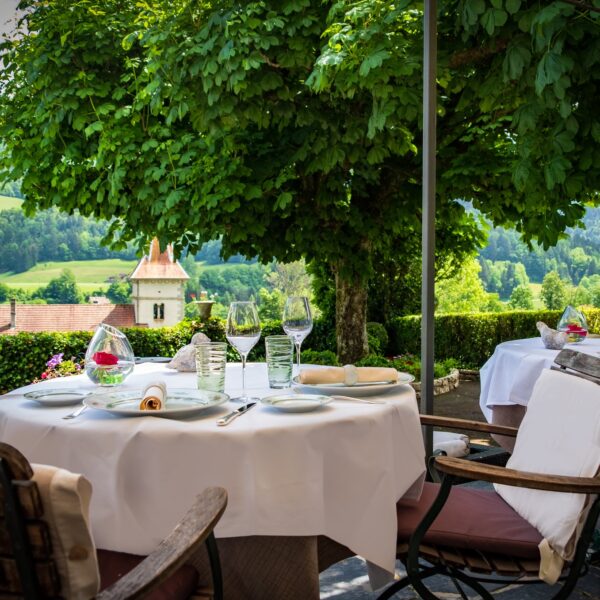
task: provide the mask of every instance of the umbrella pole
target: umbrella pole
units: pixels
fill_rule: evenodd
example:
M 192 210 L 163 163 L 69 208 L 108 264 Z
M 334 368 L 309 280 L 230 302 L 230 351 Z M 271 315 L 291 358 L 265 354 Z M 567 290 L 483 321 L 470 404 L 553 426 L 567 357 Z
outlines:
M 426 414 L 433 414 L 434 344 L 434 284 L 436 164 L 436 80 L 437 58 L 437 0 L 426 0 L 424 10 L 423 114 L 422 213 L 422 282 L 421 305 L 422 310 L 421 333 L 421 391 L 420 412 Z M 426 455 L 431 457 L 433 450 L 433 427 L 424 427 Z

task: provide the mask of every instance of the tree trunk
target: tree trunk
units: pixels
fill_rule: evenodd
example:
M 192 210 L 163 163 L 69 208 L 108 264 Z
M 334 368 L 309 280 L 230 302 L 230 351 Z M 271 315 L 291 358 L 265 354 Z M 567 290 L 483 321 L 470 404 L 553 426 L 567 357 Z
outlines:
M 366 282 L 362 281 L 360 277 L 356 276 L 349 278 L 343 277 L 338 271 L 335 275 L 336 291 L 336 330 L 338 357 L 342 364 L 351 364 L 364 357 L 368 352 L 368 344 L 366 327 L 367 311 L 367 293 Z

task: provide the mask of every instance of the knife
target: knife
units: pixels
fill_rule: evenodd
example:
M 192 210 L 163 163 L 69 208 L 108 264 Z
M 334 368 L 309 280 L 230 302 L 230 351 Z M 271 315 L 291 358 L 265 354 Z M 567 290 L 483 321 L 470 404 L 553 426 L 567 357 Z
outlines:
M 244 405 L 216 421 L 218 426 L 223 426 L 227 425 L 233 421 L 234 419 L 250 410 L 252 408 L 257 405 L 257 402 L 251 402 Z

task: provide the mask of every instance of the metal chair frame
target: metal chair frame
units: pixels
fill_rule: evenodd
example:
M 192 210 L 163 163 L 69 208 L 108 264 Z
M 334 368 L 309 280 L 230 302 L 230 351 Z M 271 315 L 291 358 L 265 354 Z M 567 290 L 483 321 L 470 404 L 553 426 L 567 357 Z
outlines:
M 442 557 L 433 563 L 423 559 L 421 548 L 426 533 L 442 510 L 449 496 L 453 485 L 464 483 L 465 479 L 493 482 L 505 471 L 502 467 L 479 464 L 462 459 L 433 456 L 430 460 L 430 472 L 437 471 L 442 474 L 438 495 L 409 540 L 408 549 L 399 554 L 398 558 L 405 564 L 407 575 L 384 590 L 377 600 L 387 600 L 410 584 L 423 600 L 440 600 L 423 583 L 429 577 L 440 574 L 450 577 L 463 599 L 469 600 L 459 583 L 464 584 L 476 592 L 485 600 L 494 600 L 493 594 L 485 588 L 483 584 L 544 584 L 540 579 L 520 576 L 491 576 L 492 570 L 485 574 L 475 573 L 466 566 L 459 568 L 446 562 Z M 549 600 L 562 600 L 568 597 L 575 587 L 579 578 L 587 572 L 586 555 L 593 538 L 595 525 L 600 516 L 600 475 L 593 478 L 582 478 L 554 477 L 548 482 L 527 482 L 527 474 L 506 470 L 513 474 L 513 481 L 502 480 L 502 484 L 554 491 L 564 491 L 596 495 L 587 515 L 572 561 L 566 568 L 559 580 L 563 585 Z M 570 350 L 563 350 L 556 358 L 552 369 L 559 370 L 571 375 L 584 378 L 600 385 L 600 359 Z M 504 435 L 516 436 L 518 430 L 508 427 L 422 415 L 421 420 L 424 425 L 439 425 L 460 429 L 473 429 Z

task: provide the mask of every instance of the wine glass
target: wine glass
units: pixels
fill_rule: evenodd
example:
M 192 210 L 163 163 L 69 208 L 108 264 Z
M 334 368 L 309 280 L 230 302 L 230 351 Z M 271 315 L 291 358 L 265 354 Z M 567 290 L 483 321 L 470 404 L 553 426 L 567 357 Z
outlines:
M 126 336 L 119 329 L 102 322 L 97 328 L 88 347 L 85 357 L 85 372 L 93 383 L 103 386 L 115 386 L 121 384 L 133 370 L 135 358 L 132 348 Z
M 310 306 L 308 298 L 304 296 L 291 296 L 287 298 L 284 309 L 282 323 L 285 333 L 293 338 L 296 349 L 298 376 L 300 372 L 301 354 L 300 350 L 303 340 L 308 336 L 312 329 L 313 324 Z
M 226 326 L 226 337 L 229 342 L 238 352 L 242 360 L 242 396 L 232 399 L 232 401 L 246 403 L 257 399 L 246 396 L 245 381 L 245 370 L 247 355 L 260 338 L 261 332 L 261 328 L 257 309 L 255 303 L 250 301 L 230 303 Z

